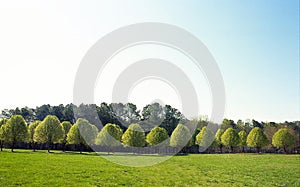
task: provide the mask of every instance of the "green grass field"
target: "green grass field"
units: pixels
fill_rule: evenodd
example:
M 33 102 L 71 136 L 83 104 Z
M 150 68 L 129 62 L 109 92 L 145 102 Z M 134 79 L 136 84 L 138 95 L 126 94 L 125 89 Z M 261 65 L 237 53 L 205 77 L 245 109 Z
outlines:
M 57 152 L 49 154 L 44 151 L 39 151 L 35 153 L 29 150 L 18 150 L 14 153 L 10 153 L 8 149 L 0 153 L 0 186 L 15 186 L 19 185 L 26 186 L 209 186 L 300 186 L 300 155 L 248 154 L 204 154 L 180 156 L 176 156 L 162 163 L 153 166 L 136 168 L 123 166 L 112 163 L 94 153 L 87 153 L 82 155 L 75 153 L 63 153 Z M 134 156 L 138 160 L 145 156 Z

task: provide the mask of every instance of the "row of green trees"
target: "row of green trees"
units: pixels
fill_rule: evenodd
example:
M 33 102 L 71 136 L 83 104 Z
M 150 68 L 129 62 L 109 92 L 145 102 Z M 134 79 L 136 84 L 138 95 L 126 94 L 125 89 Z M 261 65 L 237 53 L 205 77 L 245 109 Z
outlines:
M 261 128 L 258 127 L 252 128 L 248 135 L 245 130 L 238 132 L 234 129 L 230 127 L 225 130 L 220 129 L 216 132 L 212 146 L 215 147 L 219 147 L 221 153 L 224 146 L 229 147 L 231 152 L 234 152 L 234 147 L 241 147 L 242 151 L 245 152 L 245 147 L 256 148 L 257 152 L 262 148 L 270 144 L 270 143 L 275 147 L 279 148 L 283 148 L 286 153 L 288 148 L 295 147 L 297 142 L 296 137 L 291 134 L 287 128 L 282 128 L 277 131 L 273 136 L 271 142 L 268 139 Z M 203 127 L 199 134 L 196 137 L 196 144 L 200 146 L 207 146 L 204 138 L 206 135 L 206 138 L 213 135 L 207 127 Z
M 262 129 L 258 127 L 252 128 L 248 135 L 245 130 L 238 131 L 231 127 L 225 129 L 219 129 L 214 135 L 207 126 L 203 126 L 202 129 L 197 131 L 193 134 L 188 126 L 179 123 L 170 136 L 165 128 L 157 126 L 151 129 L 149 133 L 145 134 L 144 129 L 138 124 L 132 124 L 123 132 L 119 125 L 108 123 L 98 132 L 98 128 L 85 119 L 79 118 L 73 126 L 69 121 L 62 122 L 55 116 L 49 115 L 42 121 L 37 120 L 28 125 L 21 115 L 14 115 L 8 119 L 4 119 L 0 120 L 0 136 L 1 152 L 4 142 L 10 144 L 12 152 L 17 142 L 29 142 L 35 151 L 36 143 L 47 143 L 49 152 L 53 143 L 61 143 L 64 150 L 66 144 L 73 144 L 80 145 L 80 152 L 82 152 L 82 147 L 88 145 L 98 145 L 108 147 L 112 149 L 117 146 L 130 146 L 135 147 L 154 146 L 158 145 L 162 146 L 183 147 L 197 145 L 201 148 L 207 148 L 210 146 L 219 147 L 221 152 L 223 147 L 229 147 L 232 153 L 235 147 L 239 146 L 244 150 L 245 147 L 255 147 L 259 152 L 261 148 L 271 143 L 275 147 L 283 148 L 285 152 L 287 149 L 296 145 L 296 137 L 286 128 L 279 129 L 272 137 L 272 142 L 270 142 Z

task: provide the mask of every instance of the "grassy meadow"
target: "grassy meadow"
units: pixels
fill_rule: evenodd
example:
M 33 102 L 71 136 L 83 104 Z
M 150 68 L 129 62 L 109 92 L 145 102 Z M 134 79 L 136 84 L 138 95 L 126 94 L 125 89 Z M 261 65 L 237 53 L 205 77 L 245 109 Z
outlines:
M 43 151 L 33 152 L 29 150 L 17 150 L 14 154 L 5 149 L 0 155 L 0 186 L 106 186 L 209 186 L 300 186 L 300 155 L 250 154 L 193 154 L 189 155 L 175 156 L 168 160 L 159 164 L 153 166 L 136 168 L 118 165 L 110 162 L 94 153 L 89 153 L 79 154 L 76 152 L 63 153 L 58 151 L 50 154 Z M 134 156 L 137 161 L 148 156 L 138 155 Z

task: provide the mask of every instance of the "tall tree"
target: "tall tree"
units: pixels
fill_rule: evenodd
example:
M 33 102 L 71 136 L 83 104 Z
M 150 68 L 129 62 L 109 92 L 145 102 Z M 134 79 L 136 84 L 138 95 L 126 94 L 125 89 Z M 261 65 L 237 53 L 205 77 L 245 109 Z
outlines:
M 36 127 L 34 135 L 34 141 L 40 143 L 47 143 L 48 151 L 49 154 L 50 152 L 50 150 L 53 143 L 59 143 L 63 140 L 65 132 L 59 120 L 56 116 L 51 115 L 47 115 L 44 120 Z
M 37 120 L 33 122 L 28 126 L 28 142 L 30 143 L 33 150 L 34 152 L 36 147 L 36 142 L 34 140 L 34 136 L 36 127 L 42 122 L 38 120 Z
M 4 136 L 3 131 L 4 130 L 3 125 L 5 125 L 6 124 L 8 119 L 4 118 L 2 119 L 0 119 L 0 151 L 2 151 L 3 147 Z
M 51 114 L 52 110 L 51 106 L 48 104 L 49 105 L 44 105 L 37 107 L 36 108 L 36 115 L 37 119 L 41 121 L 44 120 L 44 119 L 46 116 Z
M 163 121 L 160 126 L 166 129 L 168 133 L 168 135 L 171 135 L 174 129 L 177 127 L 178 123 L 184 123 L 186 122 L 186 118 L 184 116 L 178 109 L 174 108 L 169 105 L 165 105 L 163 109 L 165 114 L 165 117 Z
M 27 136 L 27 125 L 24 119 L 21 115 L 13 115 L 1 128 L 1 133 L 4 141 L 10 143 L 11 145 L 11 150 L 13 153 L 16 142 L 25 141 Z
M 111 150 L 115 147 L 122 145 L 121 143 L 122 135 L 123 134 L 122 130 L 118 125 L 114 124 L 106 124 L 98 134 L 96 138 L 95 143 L 97 145 L 104 146 L 108 148 L 108 155 L 110 151 Z
M 161 125 L 166 115 L 165 111 L 162 106 L 158 103 L 153 103 L 145 106 L 142 111 L 142 119 L 141 124 L 143 128 L 146 132 L 148 132 L 157 125 Z M 169 130 L 165 127 L 164 127 L 167 131 Z M 166 126 L 168 125 L 164 125 Z
M 82 153 L 82 149 L 84 145 L 91 145 L 95 143 L 95 139 L 97 135 L 98 131 L 97 127 L 89 122 L 88 120 L 81 118 L 79 118 L 76 122 L 70 129 L 67 135 L 67 142 L 70 144 L 75 144 L 80 145 L 80 153 Z
M 258 127 L 254 127 L 256 128 L 253 128 L 250 132 L 247 137 L 247 145 L 250 147 L 255 147 L 257 151 L 258 152 L 259 152 L 261 148 L 269 144 L 269 142 L 266 136 L 262 130 L 262 129 Z
M 239 137 L 237 132 L 232 128 L 229 128 L 225 130 L 225 131 L 221 137 L 222 144 L 226 146 L 229 146 L 232 153 L 234 151 L 233 148 L 233 147 L 238 145 L 239 141 Z
M 221 140 L 222 134 L 223 136 L 224 130 L 222 129 L 218 129 L 218 131 L 216 132 L 214 144 L 215 145 L 219 147 L 221 154 L 222 152 L 223 144 Z
M 101 105 L 96 107 L 97 113 L 102 124 L 104 126 L 109 123 L 113 124 L 117 124 L 118 125 L 124 130 L 127 128 L 121 124 L 118 120 L 111 107 L 111 106 L 104 102 L 100 104 Z
M 122 103 L 111 103 L 109 106 L 110 109 L 113 114 L 113 116 L 115 116 L 121 125 L 122 129 L 126 129 L 130 124 L 137 123 L 140 121 L 140 115 L 138 110 L 137 109 L 136 105 L 129 103 L 124 104 Z
M 125 145 L 133 147 L 141 147 L 145 146 L 146 143 L 144 129 L 138 124 L 131 124 L 128 128 L 124 133 L 122 137 L 122 141 Z
M 276 147 L 283 148 L 285 153 L 287 152 L 287 148 L 288 148 L 295 145 L 295 140 L 296 140 L 294 136 L 285 128 L 281 128 L 275 133 L 272 139 L 272 145 Z
M 36 121 L 35 113 L 34 109 L 27 107 L 23 107 L 25 108 L 21 108 L 20 112 L 20 116 L 21 114 L 27 123 L 32 123 L 35 119 Z
M 222 126 L 223 129 L 234 128 L 236 128 L 236 125 L 233 120 L 225 118 L 224 118 L 221 126 Z

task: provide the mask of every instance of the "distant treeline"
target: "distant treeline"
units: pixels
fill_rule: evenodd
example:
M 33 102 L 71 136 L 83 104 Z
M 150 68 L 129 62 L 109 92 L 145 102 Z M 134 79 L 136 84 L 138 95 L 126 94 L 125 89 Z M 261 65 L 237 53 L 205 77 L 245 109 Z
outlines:
M 91 104 L 87 105 L 83 104 L 76 106 L 72 104 L 55 106 L 45 105 L 39 106 L 34 109 L 29 107 L 3 110 L 0 117 L 0 135 L 1 145 L 13 147 L 39 149 L 50 148 L 54 143 L 54 149 L 71 150 L 89 150 L 88 145 L 97 145 L 102 150 L 115 151 L 131 151 L 126 146 L 139 147 L 150 147 L 160 143 L 170 136 L 170 141 L 164 145 L 165 151 L 159 150 L 161 152 L 173 152 L 174 148 L 183 147 L 182 152 L 191 153 L 198 152 L 199 147 L 207 148 L 205 152 L 251 152 L 255 151 L 270 152 L 286 152 L 295 153 L 299 152 L 300 138 L 300 125 L 299 121 L 279 123 L 271 122 L 259 122 L 255 120 L 249 120 L 245 121 L 239 120 L 237 122 L 225 118 L 216 134 L 211 133 L 207 126 L 209 122 L 207 117 L 201 117 L 192 119 L 188 119 L 178 110 L 168 105 L 162 106 L 157 103 L 149 104 L 139 111 L 135 105 L 131 103 L 124 104 L 120 103 L 102 103 L 99 105 Z M 81 127 L 92 136 L 88 141 L 80 135 L 79 130 Z M 196 129 L 193 132 L 187 124 L 194 124 Z M 109 138 L 108 133 L 115 138 L 112 140 Z M 49 129 L 56 129 L 50 133 Z M 188 140 L 184 137 L 192 137 Z M 182 142 L 188 142 L 183 145 Z

